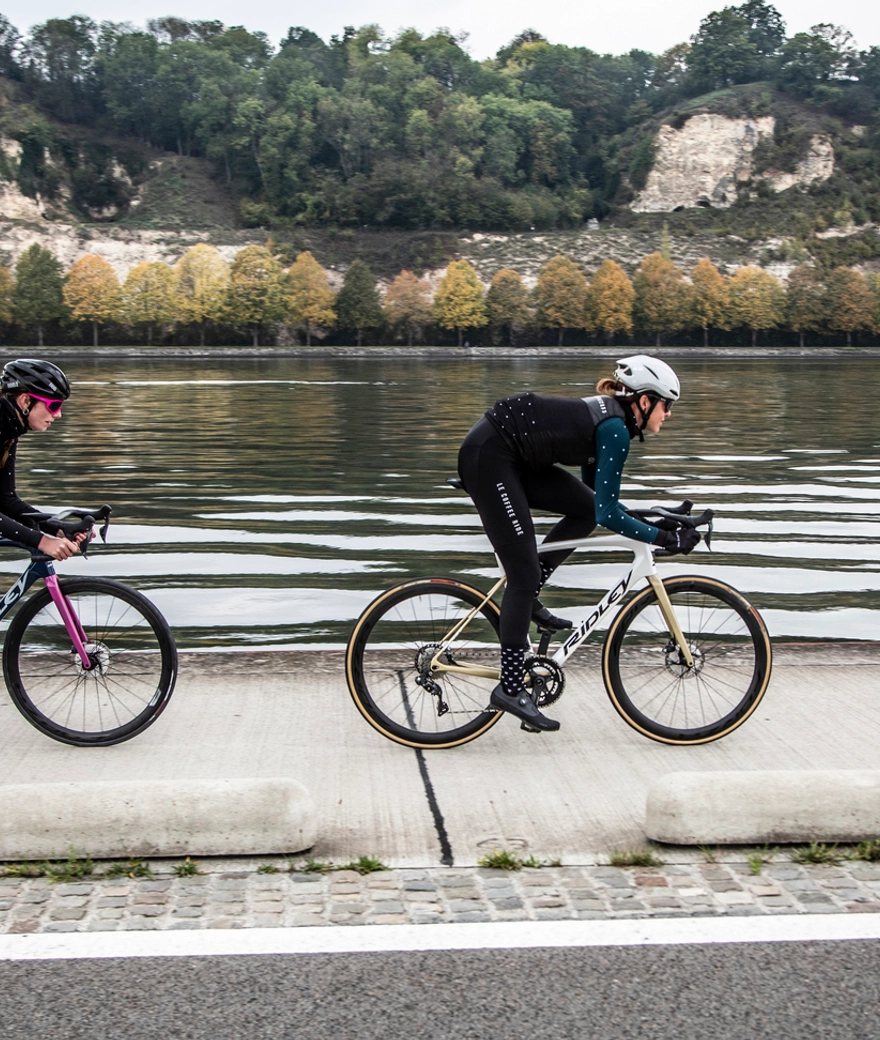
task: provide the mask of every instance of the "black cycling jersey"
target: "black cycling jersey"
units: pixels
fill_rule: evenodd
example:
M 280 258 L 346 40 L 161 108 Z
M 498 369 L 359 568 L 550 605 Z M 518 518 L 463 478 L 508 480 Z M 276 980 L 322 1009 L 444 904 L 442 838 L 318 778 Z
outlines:
M 25 513 L 36 509 L 19 498 L 16 492 L 15 469 L 16 452 L 18 440 L 28 429 L 14 405 L 6 396 L 0 396 L 0 460 L 6 455 L 5 461 L 0 468 L 0 536 L 36 548 L 42 537 L 41 532 L 18 522 L 19 518 Z
M 556 463 L 568 466 L 589 466 L 595 464 L 595 432 L 598 425 L 609 418 L 619 418 L 625 423 L 632 438 L 638 431 L 632 411 L 613 398 L 601 395 L 586 399 L 546 397 L 529 392 L 518 396 L 499 400 L 484 416 L 514 446 L 525 463 L 533 470 L 540 470 Z

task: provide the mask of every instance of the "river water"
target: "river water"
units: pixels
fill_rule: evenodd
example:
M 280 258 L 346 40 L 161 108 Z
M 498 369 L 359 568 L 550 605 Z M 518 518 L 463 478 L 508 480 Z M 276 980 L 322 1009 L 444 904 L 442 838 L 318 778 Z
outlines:
M 495 399 L 521 390 L 584 397 L 612 367 L 607 360 L 239 360 L 78 361 L 64 364 L 76 391 L 61 420 L 45 435 L 28 436 L 19 448 L 18 485 L 23 498 L 41 507 L 109 502 L 115 509 L 109 544 L 59 570 L 116 577 L 145 591 L 165 612 L 183 649 L 300 648 L 342 646 L 356 616 L 378 592 L 405 577 L 452 574 L 484 586 L 494 572 L 494 561 L 468 498 L 442 484 L 455 471 L 457 447 L 470 426 Z M 713 550 L 662 565 L 663 572 L 709 572 L 745 592 L 761 610 L 774 637 L 781 639 L 876 639 L 880 626 L 880 426 L 875 405 L 880 387 L 880 360 L 769 360 L 676 361 L 684 395 L 660 436 L 632 446 L 622 498 L 630 506 L 691 500 L 717 511 Z M 579 619 L 625 565 L 625 554 L 593 551 L 575 555 L 559 572 L 544 601 Z M 10 582 L 23 563 L 5 550 L 0 565 Z

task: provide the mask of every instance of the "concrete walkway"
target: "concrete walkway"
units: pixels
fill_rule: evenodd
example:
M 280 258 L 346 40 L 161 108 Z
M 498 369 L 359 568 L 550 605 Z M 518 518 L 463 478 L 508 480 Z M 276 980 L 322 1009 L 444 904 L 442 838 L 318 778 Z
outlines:
M 48 740 L 27 724 L 7 698 L 0 698 L 2 783 L 84 780 L 290 777 L 305 784 L 315 800 L 319 837 L 311 856 L 341 864 L 369 854 L 394 868 L 472 867 L 491 849 L 508 849 L 523 857 L 575 866 L 606 861 L 611 852 L 644 845 L 645 798 L 649 785 L 664 773 L 683 770 L 825 769 L 876 769 L 880 735 L 880 656 L 873 645 L 778 647 L 770 688 L 758 711 L 742 728 L 719 742 L 698 747 L 669 747 L 645 739 L 623 723 L 609 704 L 597 666 L 569 671 L 567 690 L 552 712 L 563 724 L 558 734 L 523 734 L 515 720 L 503 720 L 480 739 L 456 749 L 419 754 L 383 738 L 360 717 L 346 691 L 340 653 L 262 653 L 182 655 L 179 684 L 168 709 L 153 727 L 130 742 L 106 749 L 75 749 Z
M 348 869 L 322 873 L 290 872 L 291 863 L 274 859 L 203 864 L 210 873 L 178 878 L 167 863 L 154 863 L 155 878 L 87 878 L 71 883 L 52 884 L 46 879 L 0 878 L 0 934 L 101 931 L 525 921 L 793 914 L 880 912 L 880 863 L 848 862 L 843 865 L 797 865 L 778 852 L 756 875 L 742 853 L 722 856 L 714 863 L 695 853 L 686 861 L 652 868 L 620 868 L 608 866 L 548 867 L 510 871 L 476 868 L 401 869 L 361 875 Z

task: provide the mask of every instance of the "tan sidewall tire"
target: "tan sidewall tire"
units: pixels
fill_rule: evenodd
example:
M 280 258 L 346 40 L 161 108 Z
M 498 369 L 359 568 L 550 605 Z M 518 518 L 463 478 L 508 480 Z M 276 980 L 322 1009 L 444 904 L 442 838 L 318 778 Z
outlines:
M 759 687 L 753 696 L 748 710 L 721 731 L 698 739 L 674 739 L 651 731 L 632 718 L 620 702 L 614 687 L 610 671 L 612 648 L 617 633 L 621 626 L 628 626 L 638 607 L 645 602 L 656 602 L 656 596 L 652 588 L 648 586 L 631 599 L 615 617 L 607 632 L 602 655 L 602 670 L 606 691 L 616 711 L 631 727 L 650 739 L 663 743 L 684 746 L 708 743 L 720 739 L 743 725 L 758 707 L 767 689 L 772 669 L 772 647 L 766 627 L 759 613 L 739 591 L 721 581 L 696 575 L 678 575 L 664 580 L 664 585 L 671 595 L 676 591 L 676 585 L 701 586 L 738 602 L 744 613 L 750 615 L 756 630 L 753 634 L 755 639 L 756 654 L 760 655 L 762 648 L 766 656 L 766 666 L 759 680 Z

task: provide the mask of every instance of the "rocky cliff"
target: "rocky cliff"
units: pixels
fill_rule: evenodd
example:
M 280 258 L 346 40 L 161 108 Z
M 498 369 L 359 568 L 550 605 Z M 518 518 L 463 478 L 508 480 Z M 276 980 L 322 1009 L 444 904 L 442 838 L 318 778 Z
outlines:
M 712 113 L 701 113 L 691 117 L 678 129 L 670 125 L 661 126 L 655 138 L 656 157 L 645 187 L 631 204 L 634 212 L 670 212 L 695 207 L 728 208 L 736 199 L 739 186 L 755 176 L 754 153 L 759 143 L 772 141 L 776 122 L 773 116 L 735 119 Z M 834 151 L 830 138 L 816 133 L 810 138 L 808 151 L 793 171 L 765 170 L 761 175 L 776 192 L 786 190 L 796 185 L 804 186 L 829 179 L 834 170 Z

